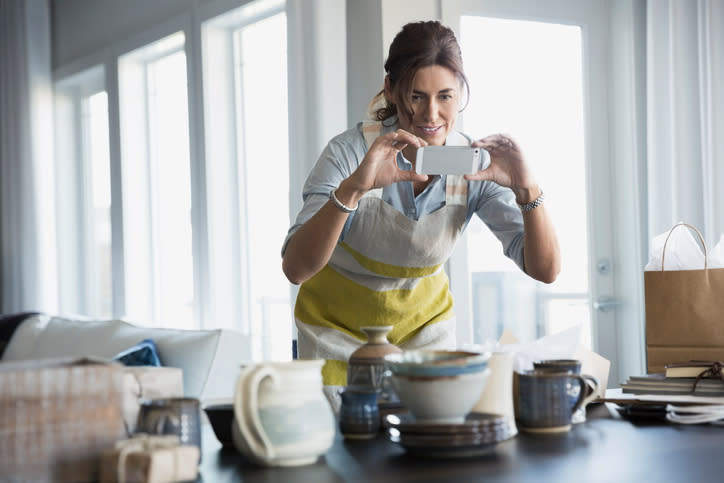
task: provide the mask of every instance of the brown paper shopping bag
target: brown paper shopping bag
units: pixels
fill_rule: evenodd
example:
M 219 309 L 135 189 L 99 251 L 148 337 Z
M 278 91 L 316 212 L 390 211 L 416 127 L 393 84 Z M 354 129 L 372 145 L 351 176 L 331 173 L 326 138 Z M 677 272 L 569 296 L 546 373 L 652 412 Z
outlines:
M 688 227 L 696 232 L 704 248 L 704 269 L 663 271 L 666 248 L 665 241 L 662 259 L 662 269 L 658 271 L 648 271 L 644 273 L 646 325 L 647 373 L 663 372 L 665 364 L 695 360 L 713 361 L 724 360 L 724 269 L 711 269 L 707 267 L 706 245 L 699 231 L 691 225 L 681 223 L 674 226 L 670 231 L 667 240 L 673 230 L 681 226 Z

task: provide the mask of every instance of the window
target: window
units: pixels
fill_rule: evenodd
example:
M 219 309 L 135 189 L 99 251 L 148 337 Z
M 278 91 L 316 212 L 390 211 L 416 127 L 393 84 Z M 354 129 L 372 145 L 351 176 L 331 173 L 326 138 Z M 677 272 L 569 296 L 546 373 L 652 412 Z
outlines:
M 472 99 L 462 118 L 465 131 L 480 137 L 497 132 L 511 133 L 521 144 L 541 186 L 547 191 L 546 206 L 556 228 L 563 255 L 562 271 L 556 282 L 548 285 L 534 281 L 521 272 L 514 263 L 503 256 L 498 241 L 475 216 L 467 231 L 466 256 L 471 289 L 473 337 L 475 343 L 498 339 L 506 327 L 523 340 L 530 340 L 577 325 L 582 327 L 582 341 L 591 346 L 591 319 L 588 304 L 590 296 L 588 286 L 588 242 L 586 236 L 587 217 L 586 170 L 584 143 L 582 40 L 580 26 L 479 16 L 462 16 L 460 22 L 461 49 L 485 58 L 486 62 L 467 61 L 466 72 L 471 83 Z M 491 66 L 505 75 L 490 75 Z
M 192 328 L 196 326 L 191 215 L 192 206 L 190 169 L 186 62 L 184 33 L 179 32 L 154 43 L 121 56 L 118 63 L 121 135 L 125 288 L 125 316 L 132 320 L 149 321 L 158 326 L 172 326 L 178 328 Z
M 58 246 L 60 311 L 84 314 L 97 317 L 110 317 L 113 313 L 111 248 L 111 200 L 107 93 L 104 89 L 104 73 L 102 67 L 96 67 L 62 80 L 56 84 L 55 110 L 56 116 L 56 142 L 58 210 Z
M 289 224 L 289 160 L 288 145 L 286 19 L 283 1 L 254 2 L 205 22 L 202 31 L 205 125 L 209 239 L 209 267 L 211 315 L 217 326 L 236 326 L 249 334 L 253 342 L 252 352 L 255 357 L 278 360 L 291 359 L 291 310 L 288 283 L 281 269 L 280 248 Z

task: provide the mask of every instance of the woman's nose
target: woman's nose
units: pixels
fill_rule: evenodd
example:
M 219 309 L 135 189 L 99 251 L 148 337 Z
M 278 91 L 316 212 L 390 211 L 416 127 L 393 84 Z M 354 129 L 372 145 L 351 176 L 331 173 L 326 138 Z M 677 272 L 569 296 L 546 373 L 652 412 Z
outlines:
M 423 116 L 426 121 L 432 121 L 436 120 L 438 113 L 438 107 L 437 103 L 434 99 L 430 99 L 426 104 L 423 112 Z

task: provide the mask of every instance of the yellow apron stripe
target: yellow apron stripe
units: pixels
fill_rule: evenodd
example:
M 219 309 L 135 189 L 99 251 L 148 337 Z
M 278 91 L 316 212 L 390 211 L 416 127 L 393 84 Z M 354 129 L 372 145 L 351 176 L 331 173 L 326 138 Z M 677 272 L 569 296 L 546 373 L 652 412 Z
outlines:
M 428 267 L 403 267 L 380 262 L 364 256 L 344 242 L 340 242 L 340 246 L 350 253 L 361 266 L 375 274 L 390 278 L 417 278 L 426 277 L 431 275 L 438 271 L 442 264 L 439 264 Z
M 323 385 L 345 386 L 347 383 L 347 362 L 337 360 L 327 359 L 322 369 Z
M 295 317 L 307 324 L 335 329 L 364 341 L 364 336 L 360 328 L 365 326 L 386 325 L 394 325 L 388 336 L 390 342 L 397 345 L 406 341 L 427 325 L 450 319 L 454 316 L 452 297 L 448 289 L 447 277 L 445 272 L 421 280 L 414 290 L 403 289 L 383 291 L 375 291 L 354 282 L 327 265 L 311 279 L 301 285 L 295 309 Z

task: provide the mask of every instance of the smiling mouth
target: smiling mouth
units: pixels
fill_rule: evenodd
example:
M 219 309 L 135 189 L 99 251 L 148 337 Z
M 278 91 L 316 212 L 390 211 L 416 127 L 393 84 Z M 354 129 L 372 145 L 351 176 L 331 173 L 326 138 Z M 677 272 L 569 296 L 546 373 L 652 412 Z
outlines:
M 432 127 L 419 126 L 419 128 L 424 134 L 428 134 L 428 135 L 437 133 L 441 130 L 442 126 Z

